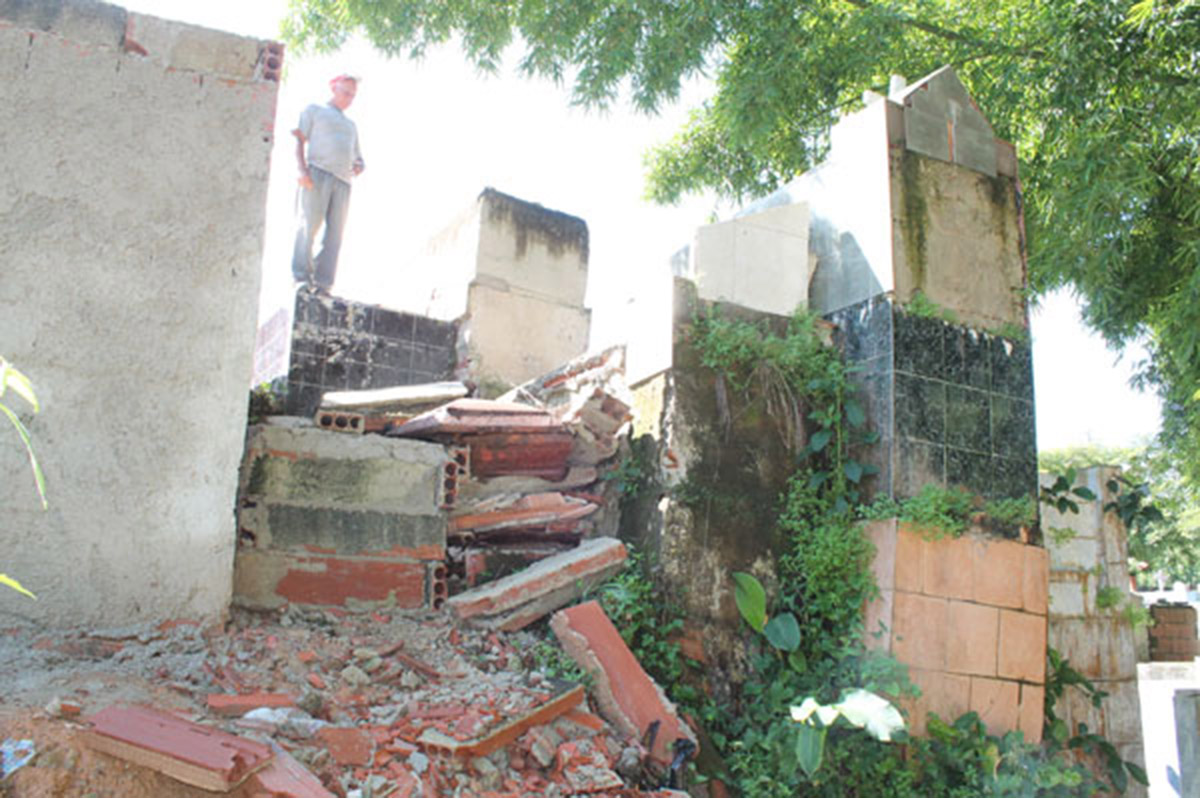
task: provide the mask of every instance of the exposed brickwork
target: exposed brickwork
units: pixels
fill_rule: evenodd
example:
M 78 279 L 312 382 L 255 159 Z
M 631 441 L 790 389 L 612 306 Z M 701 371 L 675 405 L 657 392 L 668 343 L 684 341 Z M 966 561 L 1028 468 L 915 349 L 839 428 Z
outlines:
M 1197 641 L 1196 612 L 1194 608 L 1189 606 L 1172 606 L 1156 605 L 1151 607 L 1151 613 L 1154 623 L 1150 630 L 1150 649 L 1151 659 L 1155 661 L 1191 661 L 1200 651 Z

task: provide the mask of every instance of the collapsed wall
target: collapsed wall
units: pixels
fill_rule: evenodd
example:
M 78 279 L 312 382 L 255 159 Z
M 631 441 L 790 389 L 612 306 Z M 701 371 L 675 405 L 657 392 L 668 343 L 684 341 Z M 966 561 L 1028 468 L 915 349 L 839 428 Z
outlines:
M 278 45 L 158 19 L 102 3 L 75 2 L 0 4 L 0 94 L 9 122 L 0 127 L 0 251 L 5 255 L 0 290 L 0 351 L 31 378 L 44 408 L 27 420 L 46 478 L 50 509 L 41 511 L 23 453 L 7 424 L 0 450 L 0 567 L 39 595 L 36 604 L 5 591 L 0 607 L 50 623 L 122 623 L 167 617 L 215 617 L 224 613 L 230 598 L 234 541 L 233 506 L 251 370 L 269 157 L 282 48 Z

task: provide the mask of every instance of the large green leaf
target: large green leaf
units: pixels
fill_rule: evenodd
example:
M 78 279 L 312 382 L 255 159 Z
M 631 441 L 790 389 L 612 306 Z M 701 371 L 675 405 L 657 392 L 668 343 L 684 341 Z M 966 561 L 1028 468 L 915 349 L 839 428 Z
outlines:
M 765 590 L 759 580 L 750 574 L 742 572 L 734 572 L 732 575 L 735 582 L 735 601 L 740 613 L 747 623 L 756 631 L 762 632 L 767 623 Z
M 764 628 L 763 632 L 768 641 L 773 647 L 786 652 L 793 652 L 798 648 L 801 640 L 800 627 L 794 615 L 790 612 L 777 615 L 768 622 Z
M 811 780 L 820 768 L 823 758 L 823 752 L 828 728 L 822 727 L 818 728 L 807 724 L 802 724 L 797 728 L 796 751 L 797 759 L 801 768 Z

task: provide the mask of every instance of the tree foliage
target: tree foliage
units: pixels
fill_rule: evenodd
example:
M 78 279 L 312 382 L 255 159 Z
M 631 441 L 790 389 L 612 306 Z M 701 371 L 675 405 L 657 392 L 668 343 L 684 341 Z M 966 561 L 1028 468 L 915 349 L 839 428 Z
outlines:
M 1039 466 L 1044 472 L 1059 473 L 1068 469 L 1102 465 L 1118 466 L 1123 470 L 1115 499 L 1107 509 L 1121 515 L 1128 532 L 1128 551 L 1132 569 L 1149 577 L 1161 574 L 1169 581 L 1180 581 L 1190 584 L 1200 583 L 1200 487 L 1179 469 L 1176 457 L 1155 443 L 1149 446 L 1127 448 L 1088 446 L 1044 452 L 1039 455 Z
M 705 188 L 736 200 L 764 194 L 819 161 L 831 122 L 860 103 L 863 90 L 885 91 L 890 74 L 920 77 L 947 63 L 953 65 L 1001 137 L 1016 143 L 1022 166 L 1032 286 L 1037 292 L 1069 284 L 1084 298 L 1086 320 L 1116 346 L 1142 337 L 1152 353 L 1141 380 L 1166 396 L 1168 413 L 1165 431 L 1183 453 L 1200 448 L 1200 249 L 1200 0 L 293 0 L 284 38 L 303 48 L 330 50 L 359 33 L 385 54 L 418 56 L 430 46 L 457 37 L 471 60 L 485 70 L 496 70 L 507 47 L 520 43 L 522 73 L 571 82 L 574 103 L 604 106 L 627 91 L 635 107 L 648 112 L 677 97 L 682 81 L 699 75 L 711 78 L 716 89 L 674 139 L 648 154 L 649 194 L 663 203 Z M 1200 457 L 1191 457 L 1192 467 L 1200 474 Z

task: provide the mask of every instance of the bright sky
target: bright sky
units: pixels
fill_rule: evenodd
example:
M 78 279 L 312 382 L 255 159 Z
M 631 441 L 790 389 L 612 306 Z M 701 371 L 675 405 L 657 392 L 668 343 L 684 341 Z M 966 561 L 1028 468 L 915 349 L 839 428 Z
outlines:
M 358 123 L 368 170 L 356 181 L 336 290 L 340 295 L 420 312 L 421 299 L 406 291 L 405 263 L 433 236 L 470 205 L 485 186 L 586 219 L 590 230 L 589 296 L 600 337 L 623 322 L 611 308 L 647 269 L 665 269 L 668 259 L 715 210 L 711 198 L 697 198 L 670 209 L 643 201 L 643 152 L 669 138 L 704 94 L 699 87 L 656 119 L 636 116 L 621 106 L 604 115 L 569 108 L 567 90 L 547 82 L 519 79 L 510 68 L 495 76 L 478 76 L 453 46 L 434 51 L 423 62 L 388 61 L 359 43 L 332 57 L 285 57 L 286 71 L 279 98 L 265 245 L 262 306 L 263 319 L 288 300 L 295 191 L 294 139 L 288 135 L 305 104 L 328 100 L 328 78 L 345 71 L 365 77 L 349 114 Z M 1149 437 L 1158 428 L 1158 399 L 1128 389 L 1131 367 L 1143 354 L 1127 353 L 1121 360 L 1080 326 L 1077 303 L 1066 293 L 1046 298 L 1032 317 L 1038 442 L 1041 449 L 1091 443 L 1121 445 Z M 288 0 L 114 0 L 128 9 L 260 38 L 276 38 Z

